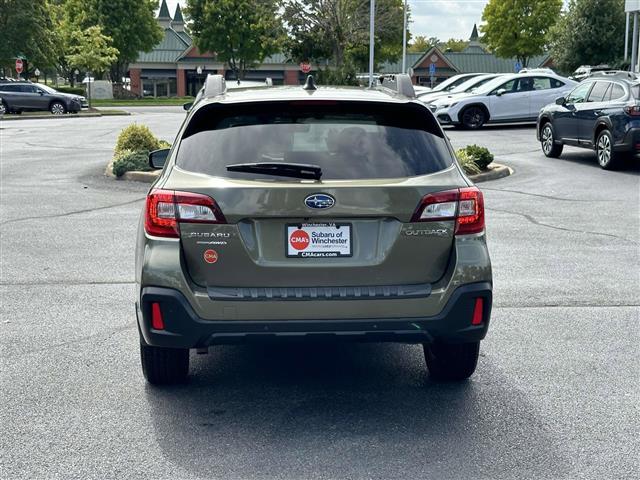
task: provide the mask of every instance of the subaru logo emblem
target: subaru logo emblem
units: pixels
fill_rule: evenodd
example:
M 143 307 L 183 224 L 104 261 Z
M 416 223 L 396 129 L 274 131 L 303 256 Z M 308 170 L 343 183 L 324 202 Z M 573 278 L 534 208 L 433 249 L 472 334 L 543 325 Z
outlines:
M 327 209 L 332 207 L 335 203 L 335 199 L 331 196 L 327 194 L 317 193 L 318 194 L 313 194 L 306 197 L 304 202 L 307 207 L 314 209 Z

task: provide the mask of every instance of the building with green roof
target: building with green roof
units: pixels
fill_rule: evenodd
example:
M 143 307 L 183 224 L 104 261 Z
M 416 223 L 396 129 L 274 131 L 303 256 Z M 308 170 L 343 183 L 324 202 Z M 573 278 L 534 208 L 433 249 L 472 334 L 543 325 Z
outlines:
M 443 51 L 436 46 L 424 53 L 407 54 L 407 63 L 413 70 L 413 79 L 415 84 L 422 85 L 431 85 L 430 65 L 435 64 L 434 85 L 454 75 L 462 73 L 516 73 L 518 65 L 517 59 L 508 59 L 500 58 L 489 52 L 484 45 L 480 42 L 476 25 L 475 24 L 467 46 L 462 52 Z M 548 68 L 553 64 L 548 54 L 530 58 L 529 68 Z M 401 60 L 391 63 L 385 63 L 378 69 L 382 73 L 395 73 L 401 71 Z
M 164 30 L 163 40 L 149 52 L 140 52 L 136 61 L 130 65 L 131 90 L 139 95 L 156 97 L 196 95 L 207 74 L 223 74 L 227 80 L 235 80 L 235 73 L 227 68 L 224 63 L 217 59 L 215 53 L 203 53 L 198 50 L 190 36 L 179 4 L 172 18 L 164 0 L 163 0 L 156 20 Z M 513 73 L 517 66 L 516 60 L 495 57 L 480 41 L 475 24 L 467 46 L 462 52 L 442 51 L 437 46 L 424 53 L 407 53 L 407 63 L 413 71 L 412 77 L 415 84 L 424 85 L 436 84 L 454 75 L 462 73 Z M 270 77 L 275 85 L 284 84 L 293 85 L 303 83 L 305 75 L 298 66 L 281 53 L 266 58 L 262 63 L 245 72 L 245 80 L 262 81 Z M 547 54 L 530 59 L 529 68 L 549 67 L 552 61 Z M 378 67 L 380 73 L 397 73 L 401 71 L 401 62 L 399 58 L 397 62 L 387 62 Z M 436 66 L 432 81 L 430 73 L 430 64 Z

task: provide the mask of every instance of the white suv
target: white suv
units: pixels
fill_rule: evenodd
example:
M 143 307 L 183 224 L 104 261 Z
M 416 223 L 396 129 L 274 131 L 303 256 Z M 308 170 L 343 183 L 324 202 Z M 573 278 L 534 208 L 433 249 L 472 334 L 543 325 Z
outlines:
M 437 100 L 432 104 L 435 108 L 435 115 L 441 124 L 450 124 L 471 129 L 480 128 L 487 123 L 536 121 L 541 108 L 569 92 L 578 82 L 553 74 L 531 73 L 521 73 L 502 76 L 488 82 L 477 89 L 471 94 Z

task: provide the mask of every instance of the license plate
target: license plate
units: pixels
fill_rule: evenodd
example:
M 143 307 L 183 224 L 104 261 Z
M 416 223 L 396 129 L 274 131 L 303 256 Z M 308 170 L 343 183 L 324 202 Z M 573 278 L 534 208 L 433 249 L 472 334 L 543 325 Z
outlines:
M 352 248 L 351 225 L 343 223 L 309 223 L 305 224 L 286 225 L 286 257 L 312 258 L 317 257 L 348 257 L 352 256 Z

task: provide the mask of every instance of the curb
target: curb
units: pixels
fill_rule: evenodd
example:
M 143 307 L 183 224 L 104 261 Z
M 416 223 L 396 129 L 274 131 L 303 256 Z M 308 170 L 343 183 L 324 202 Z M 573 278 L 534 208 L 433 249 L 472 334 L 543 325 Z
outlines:
M 493 162 L 489 167 L 489 171 L 484 172 L 474 175 L 467 176 L 475 183 L 485 182 L 488 181 L 495 180 L 509 176 L 513 174 L 513 169 L 507 166 Z
M 5 115 L 0 116 L 0 120 L 5 121 L 31 120 L 48 119 L 63 119 L 84 118 L 108 116 L 125 116 L 132 115 L 128 112 L 123 111 L 118 113 L 112 112 L 107 112 L 103 113 L 97 112 L 91 112 L 76 114 L 55 115 L 51 114 L 33 115 L 13 115 L 9 116 Z
M 112 170 L 113 165 L 110 161 L 105 170 L 104 175 L 108 177 L 112 178 L 118 181 L 134 181 L 146 183 L 152 183 L 156 181 L 160 174 L 162 170 L 158 170 L 146 172 L 142 171 L 132 171 L 126 172 L 120 177 L 116 177 Z

